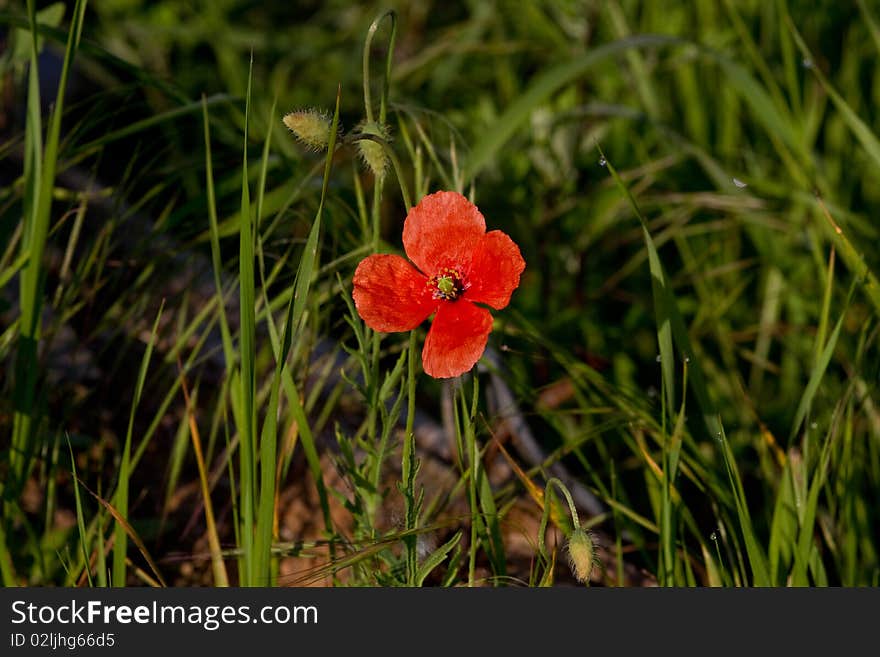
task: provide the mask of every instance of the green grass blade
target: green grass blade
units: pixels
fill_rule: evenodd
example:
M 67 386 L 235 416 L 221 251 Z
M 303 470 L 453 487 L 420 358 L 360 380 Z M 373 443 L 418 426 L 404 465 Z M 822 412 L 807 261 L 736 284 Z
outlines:
M 845 396 L 838 404 L 818 462 L 814 471 L 805 503 L 797 540 L 795 564 L 792 580 L 795 586 L 806 586 L 810 584 L 807 571 L 810 567 L 819 580 L 823 579 L 823 571 L 814 564 L 816 547 L 814 540 L 814 527 L 818 511 L 819 496 L 826 481 L 834 443 L 839 431 L 840 410 L 844 405 Z M 821 581 L 816 582 L 821 585 Z
M 330 133 L 322 183 L 321 195 L 315 219 L 309 233 L 301 260 L 298 268 L 293 299 L 292 320 L 292 331 L 297 331 L 304 315 L 309 291 L 313 277 L 318 266 L 318 245 L 320 229 L 330 180 L 330 175 L 338 128 L 341 87 L 337 91 L 336 103 Z
M 3 288 L 16 273 L 29 262 L 30 255 L 29 251 L 21 254 L 0 273 L 0 288 Z
M 5 531 L 2 523 L 0 523 L 0 576 L 4 587 L 13 587 L 18 585 L 16 578 L 12 559 L 12 555 L 8 548 Z
M 341 92 L 339 87 L 331 126 L 323 176 L 321 196 L 315 219 L 312 226 L 298 267 L 290 316 L 290 333 L 296 339 L 305 312 L 308 293 L 317 268 L 318 258 L 318 240 L 329 183 L 333 157 L 338 132 Z M 319 457 L 312 433 L 307 430 L 308 424 L 298 394 L 294 391 L 294 395 L 288 395 L 294 417 L 301 430 L 301 441 L 311 473 L 317 488 L 327 531 L 330 532 L 332 527 L 328 499 Z
M 68 437 L 68 445 L 70 453 L 71 467 L 71 471 L 73 475 L 73 483 L 75 499 L 76 518 L 79 535 L 79 543 L 89 586 L 92 587 L 93 583 L 91 574 L 87 534 L 85 524 L 79 487 L 79 481 L 76 469 L 76 465 L 72 447 Z M 103 549 L 99 541 L 98 550 Z
M 255 292 L 254 239 L 248 175 L 248 135 L 253 67 L 253 55 L 251 55 L 246 96 L 242 167 L 239 239 L 239 271 L 240 319 L 239 359 L 240 367 L 238 399 L 239 412 L 236 418 L 239 435 L 240 472 L 239 481 L 240 490 L 241 546 L 242 563 L 241 582 L 243 586 L 256 586 L 255 577 L 254 545 L 256 444 L 255 373 L 254 369 L 256 357 L 255 338 Z
M 688 363 L 692 390 L 701 409 L 706 428 L 712 436 L 716 436 L 719 441 L 735 498 L 736 508 L 750 561 L 755 585 L 761 586 L 769 585 L 769 575 L 765 557 L 755 536 L 740 478 L 713 403 L 709 394 L 702 368 L 696 358 L 684 323 L 671 290 L 645 220 L 633 196 L 600 148 L 600 153 L 616 183 L 630 203 L 641 224 L 644 239 L 648 250 L 658 327 L 658 338 L 660 342 L 661 360 L 673 358 L 670 336 L 674 338 L 676 344 Z M 667 390 L 667 403 L 674 399 L 668 392 L 669 387 L 674 386 L 674 371 L 663 370 L 664 384 Z
M 757 586 L 770 586 L 772 583 L 766 557 L 755 534 L 741 478 L 728 440 L 722 428 L 719 441 L 722 454 L 734 496 L 736 511 L 752 571 L 752 585 Z
M 856 284 L 852 285 L 844 310 L 835 325 L 814 367 L 797 408 L 794 421 L 789 436 L 789 441 L 793 440 L 807 415 L 811 404 L 816 394 L 833 355 L 843 324 L 844 318 Z
M 276 353 L 276 366 L 271 385 L 270 397 L 260 437 L 260 487 L 258 501 L 254 555 L 254 570 L 256 581 L 263 585 L 273 584 L 271 566 L 276 488 L 277 422 L 281 373 L 286 361 L 290 345 L 290 316 L 293 305 L 289 303 L 286 323 L 284 329 L 283 345 Z M 259 225 L 265 188 L 271 142 L 272 128 L 267 130 L 263 149 L 256 204 L 256 234 L 259 235 Z M 274 334 L 274 321 L 268 309 L 269 303 L 264 282 L 262 287 L 267 309 L 266 322 Z M 267 123 L 271 126 L 274 119 L 276 104 L 273 102 Z M 260 258 L 262 263 L 262 242 L 258 239 Z
M 790 462 L 786 462 L 785 468 L 777 485 L 776 499 L 771 523 L 768 555 L 770 580 L 771 584 L 777 586 L 782 584 L 782 578 L 791 562 L 797 541 L 798 525 L 798 518 L 796 498 Z
M 164 307 L 164 299 L 155 318 L 148 343 L 141 362 L 129 416 L 128 426 L 119 470 L 117 488 L 115 493 L 113 514 L 114 518 L 126 520 L 128 515 L 129 482 L 131 473 L 131 448 L 135 417 L 140 401 L 158 331 L 159 324 Z M 117 522 L 114 540 L 112 569 L 113 585 L 117 587 L 126 587 L 126 570 L 125 565 L 129 528 L 122 522 Z
M 691 388 L 697 399 L 709 436 L 717 437 L 721 432 L 714 403 L 711 398 L 703 371 L 692 346 L 688 332 L 673 295 L 646 221 L 629 189 L 613 166 L 599 148 L 600 155 L 620 190 L 629 202 L 641 225 L 643 237 L 648 251 L 654 301 L 663 380 L 666 391 L 666 400 L 667 408 L 674 408 L 674 362 L 673 339 L 688 365 Z
M 39 43 L 35 0 L 27 0 L 32 42 L 28 87 L 27 118 L 25 130 L 25 197 L 23 202 L 25 227 L 21 244 L 22 254 L 28 254 L 28 261 L 20 278 L 20 302 L 21 308 L 19 344 L 16 359 L 15 409 L 10 460 L 13 481 L 20 485 L 30 464 L 31 440 L 37 372 L 37 345 L 40 339 L 41 314 L 44 276 L 43 260 L 50 219 L 61 126 L 68 75 L 80 40 L 86 5 L 85 0 L 77 0 L 68 34 L 68 39 L 53 111 L 49 120 L 44 149 L 41 132 L 38 55 Z
M 208 111 L 208 105 L 206 100 L 203 96 L 202 105 L 205 145 L 207 205 L 210 227 L 210 240 L 214 279 L 218 303 L 218 312 L 224 356 L 228 371 L 232 370 L 236 361 L 233 345 L 223 300 L 224 296 L 221 276 L 222 268 L 220 250 L 217 209 L 214 184 Z

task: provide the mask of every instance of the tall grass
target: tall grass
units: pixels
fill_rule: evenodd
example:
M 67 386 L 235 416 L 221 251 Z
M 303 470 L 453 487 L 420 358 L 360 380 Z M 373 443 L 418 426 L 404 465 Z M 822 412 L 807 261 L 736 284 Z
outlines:
M 200 14 L 167 2 L 122 16 L 110 5 L 76 2 L 57 28 L 61 10 L 1 13 L 11 39 L 0 70 L 21 92 L 18 114 L 3 104 L 0 222 L 0 427 L 3 435 L 0 571 L 4 584 L 419 585 L 546 585 L 575 582 L 560 547 L 578 523 L 593 530 L 597 549 L 591 584 L 689 586 L 876 585 L 880 580 L 876 503 L 880 482 L 877 208 L 876 175 L 880 157 L 876 103 L 880 33 L 871 3 L 809 9 L 786 1 L 677 4 L 617 0 L 572 7 L 556 2 L 384 8 L 369 2 L 342 11 L 331 2 L 312 11 L 219 4 Z M 458 382 L 435 382 L 421 373 L 419 353 L 427 325 L 407 335 L 380 335 L 363 324 L 351 299 L 351 274 L 360 259 L 374 252 L 401 252 L 402 219 L 422 196 L 443 187 L 472 195 L 492 228 L 506 231 L 520 245 L 528 266 L 510 307 L 497 313 L 487 358 Z M 326 153 L 312 154 L 290 137 L 280 120 L 285 111 L 312 107 L 328 116 Z M 363 164 L 370 152 L 388 159 L 381 171 Z M 48 82 L 56 58 L 59 84 Z

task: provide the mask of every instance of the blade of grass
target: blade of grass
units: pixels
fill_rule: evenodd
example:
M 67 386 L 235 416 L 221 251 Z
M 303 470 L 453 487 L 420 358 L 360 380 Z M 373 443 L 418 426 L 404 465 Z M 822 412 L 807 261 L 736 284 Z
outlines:
M 680 502 L 680 496 L 674 496 L 673 491 L 679 463 L 685 425 L 686 395 L 682 395 L 682 400 L 680 408 L 672 433 L 668 438 L 664 435 L 663 454 L 663 483 L 661 503 L 660 524 L 661 558 L 660 581 L 667 586 L 675 586 L 675 563 L 676 559 L 675 544 L 675 505 Z M 683 367 L 683 378 L 682 389 L 687 390 L 687 362 Z
M 809 582 L 807 570 L 814 558 L 816 547 L 814 540 L 814 526 L 817 518 L 819 496 L 826 480 L 832 453 L 832 448 L 839 433 L 839 423 L 841 412 L 845 405 L 847 397 L 851 394 L 852 385 L 838 403 L 817 464 L 814 470 L 808 493 L 798 534 L 796 549 L 795 567 L 792 576 L 792 583 L 796 586 L 809 586 Z M 820 572 L 814 567 L 814 572 Z
M 132 540 L 147 562 L 161 587 L 168 587 L 156 564 L 140 537 L 126 519 L 124 515 L 109 502 L 88 488 L 81 480 L 77 480 L 79 485 L 83 486 L 111 515 L 116 521 L 119 527 L 123 528 L 127 536 Z M 119 586 L 119 582 L 113 581 L 114 586 Z M 115 551 L 116 545 L 114 542 L 114 556 L 116 553 Z
M 719 440 L 734 495 L 735 504 L 751 565 L 755 586 L 769 586 L 769 577 L 765 557 L 755 536 L 739 474 L 737 470 L 719 418 L 714 409 L 701 366 L 696 358 L 685 326 L 652 239 L 646 222 L 633 196 L 613 166 L 599 147 L 600 155 L 618 186 L 624 194 L 641 224 L 643 236 L 649 253 L 649 264 L 652 276 L 652 287 L 658 326 L 658 338 L 661 350 L 661 360 L 673 357 L 671 342 L 672 337 L 689 365 L 690 378 L 693 384 L 691 388 L 701 409 L 706 429 Z M 664 386 L 674 386 L 674 374 L 663 368 Z M 674 399 L 667 391 L 667 403 Z M 663 332 L 666 326 L 668 333 Z
M 832 357 L 842 328 L 845 315 L 855 289 L 855 280 L 850 289 L 844 308 L 814 366 L 808 382 L 797 408 L 794 421 L 789 436 L 789 441 L 793 440 L 805 419 Z
M 341 92 L 341 85 L 337 90 L 337 95 L 333 119 L 331 126 L 322 183 L 321 197 L 313 224 L 298 267 L 290 316 L 290 327 L 292 339 L 297 339 L 305 311 L 308 294 L 318 261 L 318 240 L 329 183 L 333 157 L 338 130 Z M 308 426 L 298 395 L 294 394 L 290 398 L 293 413 L 301 431 L 300 439 L 314 480 L 317 488 L 327 531 L 332 533 L 332 520 L 330 516 L 329 505 L 319 458 L 313 436 L 309 430 L 305 430 Z
M 328 501 L 319 459 L 312 434 L 309 430 L 295 385 L 285 366 L 290 349 L 305 314 L 306 302 L 317 265 L 319 235 L 338 129 L 341 88 L 337 92 L 336 103 L 329 136 L 328 151 L 325 166 L 321 197 L 316 215 L 299 264 L 293 294 L 289 299 L 282 341 L 278 344 L 278 336 L 270 314 L 266 317 L 276 361 L 275 371 L 271 384 L 269 404 L 260 439 L 261 483 L 257 523 L 256 566 L 257 576 L 268 582 L 271 575 L 269 564 L 275 515 L 274 510 L 276 478 L 275 466 L 277 449 L 277 420 L 281 384 L 285 383 L 285 390 L 292 406 L 292 412 L 300 430 L 300 437 L 318 491 L 327 530 L 331 531 L 331 521 Z
M 0 524 L 0 574 L 4 587 L 11 587 L 18 586 L 12 559 L 12 555 L 8 548 L 5 531 L 1 522 Z
M 741 478 L 730 446 L 722 427 L 719 441 L 723 458 L 734 496 L 736 510 L 748 557 L 752 572 L 752 585 L 760 587 L 764 587 L 772 585 L 766 557 L 755 535 Z M 718 423 L 721 426 L 720 419 Z
M 814 197 L 826 221 L 823 225 L 826 229 L 826 234 L 830 235 L 836 251 L 841 254 L 847 266 L 862 288 L 874 307 L 876 313 L 880 316 L 880 283 L 865 261 L 864 257 L 857 251 L 840 226 L 834 219 L 824 201 L 820 196 Z
M 70 25 L 64 59 L 53 110 L 48 123 L 44 149 L 41 132 L 42 127 L 39 86 L 39 45 L 35 0 L 27 0 L 32 42 L 28 88 L 27 117 L 25 129 L 25 160 L 24 164 L 25 194 L 23 201 L 25 228 L 21 245 L 22 254 L 28 254 L 28 260 L 20 278 L 20 334 L 15 366 L 15 407 L 10 462 L 14 486 L 21 485 L 30 465 L 31 439 L 38 368 L 37 349 L 41 331 L 41 314 L 44 277 L 43 260 L 50 219 L 64 103 L 69 72 L 80 41 L 86 6 L 86 0 L 77 0 Z
M 255 376 L 254 365 L 256 357 L 255 340 L 255 300 L 254 241 L 248 174 L 248 135 L 253 67 L 253 55 L 251 53 L 246 96 L 241 181 L 240 225 L 239 230 L 239 267 L 240 325 L 239 354 L 240 372 L 239 377 L 237 425 L 240 438 L 239 448 L 240 462 L 239 484 L 240 488 L 241 550 L 242 567 L 241 582 L 243 586 L 256 586 L 254 545 L 256 442 Z
M 127 525 L 129 486 L 131 471 L 131 449 L 135 415 L 140 402 L 146 377 L 157 335 L 159 325 L 165 302 L 163 298 L 153 324 L 148 343 L 141 362 L 129 415 L 128 426 L 119 469 L 117 486 L 114 498 L 115 505 L 111 512 L 116 520 L 123 519 L 116 528 L 113 550 L 113 561 L 112 565 L 113 583 L 115 587 L 126 587 L 126 560 L 127 536 L 130 529 Z
M 75 497 L 75 502 L 76 516 L 79 535 L 79 542 L 89 586 L 92 587 L 93 583 L 91 574 L 88 544 L 88 539 L 86 530 L 79 487 L 79 478 L 76 471 L 76 465 L 72 447 L 68 436 L 68 446 L 70 454 L 71 472 L 74 480 L 73 485 Z
M 191 402 L 182 363 L 178 359 L 178 366 L 181 385 L 185 400 L 187 419 L 190 430 L 190 435 L 197 464 L 205 515 L 206 529 L 211 557 L 214 580 L 214 586 L 221 587 L 227 587 L 229 583 L 213 510 L 213 506 L 210 495 L 210 487 L 207 470 L 202 450 L 200 434 L 196 420 L 193 406 Z
M 29 262 L 30 255 L 29 251 L 21 254 L 0 273 L 0 288 L 3 288 L 13 276 Z
M 223 302 L 224 296 L 221 278 L 222 267 L 220 251 L 217 208 L 216 203 L 212 162 L 210 132 L 207 101 L 203 95 L 202 102 L 202 108 L 204 132 L 207 200 L 208 212 L 210 227 L 210 236 L 211 252 L 214 278 L 218 303 L 218 312 L 224 356 L 228 374 L 234 367 L 236 360 L 224 304 Z
M 646 221 L 636 201 L 614 167 L 607 159 L 601 148 L 598 148 L 601 157 L 617 185 L 626 198 L 641 224 L 642 232 L 649 258 L 649 267 L 652 278 L 652 291 L 658 328 L 658 342 L 660 351 L 661 367 L 666 393 L 665 403 L 669 409 L 675 408 L 674 395 L 675 388 L 673 338 L 685 361 L 689 363 L 689 375 L 692 390 L 697 398 L 706 428 L 710 436 L 719 436 L 720 429 L 714 404 L 709 393 L 704 374 L 693 348 L 684 322 L 670 288 L 669 282 L 662 265 Z

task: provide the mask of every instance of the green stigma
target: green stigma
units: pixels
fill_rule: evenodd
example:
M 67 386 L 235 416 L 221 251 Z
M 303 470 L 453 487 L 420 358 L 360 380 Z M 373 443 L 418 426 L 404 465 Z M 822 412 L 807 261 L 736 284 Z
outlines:
M 466 287 L 461 276 L 455 269 L 445 268 L 443 270 L 428 281 L 428 287 L 432 289 L 434 298 L 450 301 L 454 301 L 460 297 Z
M 451 276 L 443 276 L 437 279 L 437 285 L 438 289 L 443 295 L 447 297 L 452 296 L 455 290 L 456 284 Z

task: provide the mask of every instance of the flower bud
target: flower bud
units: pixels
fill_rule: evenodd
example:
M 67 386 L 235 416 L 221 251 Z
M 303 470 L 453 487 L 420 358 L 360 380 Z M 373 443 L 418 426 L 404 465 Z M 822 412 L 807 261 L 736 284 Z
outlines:
M 569 539 L 567 547 L 569 564 L 572 571 L 575 577 L 579 582 L 584 583 L 588 581 L 594 564 L 595 550 L 592 538 L 588 532 L 580 528 L 576 528 L 572 533 Z
M 283 123 L 288 127 L 298 140 L 311 150 L 318 151 L 326 149 L 328 145 L 332 122 L 328 114 L 319 110 L 310 109 L 291 112 L 283 117 Z
M 383 145 L 369 139 L 362 139 L 357 141 L 358 150 L 361 158 L 377 179 L 383 178 L 390 164 L 390 160 Z M 386 142 L 390 140 L 390 131 L 388 126 L 375 122 L 364 121 L 358 125 L 357 130 L 362 134 L 375 136 Z

